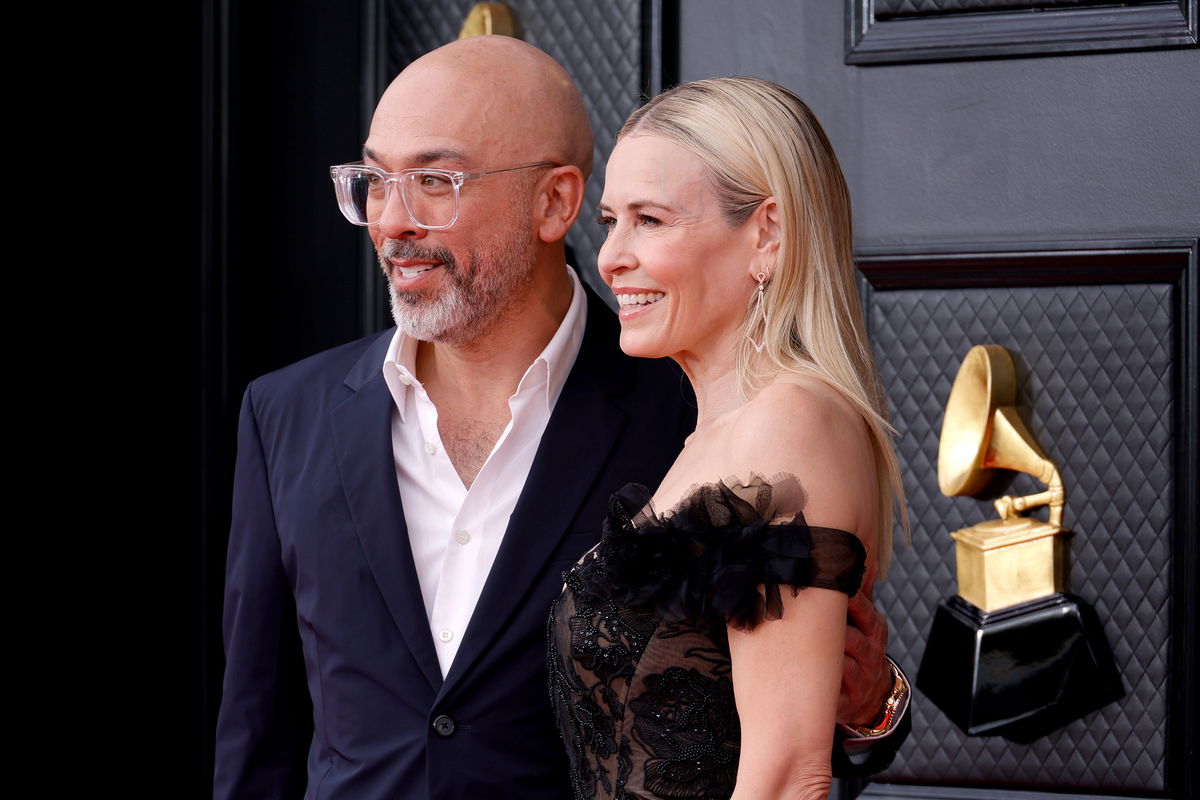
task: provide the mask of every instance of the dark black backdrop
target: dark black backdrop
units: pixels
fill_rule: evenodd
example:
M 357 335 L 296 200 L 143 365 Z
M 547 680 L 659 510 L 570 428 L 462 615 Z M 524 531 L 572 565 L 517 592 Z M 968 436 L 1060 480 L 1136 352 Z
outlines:
M 242 390 L 252 377 L 359 335 L 361 259 L 364 235 L 344 222 L 336 208 L 326 167 L 359 157 L 363 133 L 362 25 L 369 3 L 327 3 L 311 0 L 235 3 L 230 0 L 202 0 L 199 82 L 203 104 L 197 218 L 200 249 L 195 279 L 199 293 L 201 428 L 199 446 L 200 497 L 191 502 L 199 511 L 199 543 L 189 534 L 192 561 L 188 583 L 200 589 L 194 620 L 202 635 L 202 650 L 192 663 L 202 665 L 202 697 L 188 750 L 203 756 L 189 765 L 188 796 L 210 795 L 213 728 L 223 665 L 219 620 L 236 416 Z

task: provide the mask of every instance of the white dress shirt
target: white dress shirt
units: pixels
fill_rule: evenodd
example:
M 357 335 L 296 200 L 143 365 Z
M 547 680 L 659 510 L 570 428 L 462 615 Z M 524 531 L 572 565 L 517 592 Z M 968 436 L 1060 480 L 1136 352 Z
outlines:
M 395 403 L 391 428 L 396 474 L 418 578 L 443 677 L 448 673 L 503 539 L 511 515 L 525 483 L 545 428 L 579 351 L 586 321 L 586 298 L 575 272 L 568 267 L 573 292 L 569 309 L 554 336 L 524 374 L 515 393 L 508 398 L 511 418 L 469 489 L 464 486 L 443 447 L 438 428 L 438 412 L 415 373 L 417 341 L 397 330 L 385 358 L 382 371 Z

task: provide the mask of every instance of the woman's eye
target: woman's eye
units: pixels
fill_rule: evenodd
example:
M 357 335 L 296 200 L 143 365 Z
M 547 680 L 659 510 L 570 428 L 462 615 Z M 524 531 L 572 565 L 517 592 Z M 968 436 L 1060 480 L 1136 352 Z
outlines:
M 608 230 L 610 230 L 615 226 L 616 222 L 615 217 L 604 215 L 600 215 L 596 220 L 598 224 Z
M 662 224 L 659 219 L 649 215 L 643 214 L 639 214 L 638 216 L 640 224 L 646 225 L 650 225 L 652 226 Z

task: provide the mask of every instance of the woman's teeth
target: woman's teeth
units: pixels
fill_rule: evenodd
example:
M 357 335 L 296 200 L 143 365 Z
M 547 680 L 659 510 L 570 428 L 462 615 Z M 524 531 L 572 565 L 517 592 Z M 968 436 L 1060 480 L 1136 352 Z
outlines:
M 659 301 L 665 297 L 665 293 L 657 292 L 650 293 L 622 294 L 617 294 L 616 297 L 619 306 L 623 308 L 627 307 L 650 304 Z

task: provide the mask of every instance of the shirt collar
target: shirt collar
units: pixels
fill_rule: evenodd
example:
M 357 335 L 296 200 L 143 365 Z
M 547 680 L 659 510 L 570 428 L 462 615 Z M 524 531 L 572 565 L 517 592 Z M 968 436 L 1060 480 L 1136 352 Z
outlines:
M 578 277 L 573 269 L 567 265 L 566 269 L 572 285 L 572 298 L 566 314 L 552 338 L 523 375 L 514 397 L 543 389 L 541 393 L 547 412 L 552 411 L 563 388 L 580 350 L 587 316 L 587 298 Z M 389 345 L 383 364 L 383 374 L 391 392 L 402 423 L 406 421 L 406 408 L 408 393 L 416 388 L 423 388 L 415 373 L 417 341 L 397 328 Z

